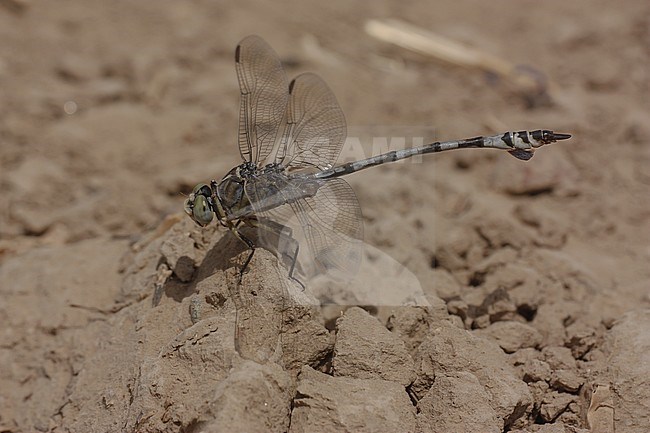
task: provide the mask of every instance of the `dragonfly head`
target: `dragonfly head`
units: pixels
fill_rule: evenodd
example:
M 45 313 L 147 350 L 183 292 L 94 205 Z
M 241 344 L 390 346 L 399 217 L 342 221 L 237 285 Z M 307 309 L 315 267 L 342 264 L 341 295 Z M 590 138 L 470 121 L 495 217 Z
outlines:
M 192 220 L 200 226 L 203 227 L 207 226 L 213 219 L 215 210 L 215 203 L 214 205 L 215 196 L 211 187 L 206 184 L 199 184 L 194 187 L 192 192 L 184 203 L 184 211 Z

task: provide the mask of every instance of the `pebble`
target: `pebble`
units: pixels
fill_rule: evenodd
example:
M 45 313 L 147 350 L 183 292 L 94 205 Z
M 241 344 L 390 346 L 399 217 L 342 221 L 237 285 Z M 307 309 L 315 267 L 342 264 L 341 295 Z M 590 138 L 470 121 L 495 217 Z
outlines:
M 364 379 L 382 379 L 397 382 L 404 386 L 409 385 L 415 378 L 414 362 L 409 353 L 403 340 L 383 326 L 377 319 L 364 310 L 358 307 L 354 307 L 347 310 L 342 318 L 337 320 L 337 332 L 332 363 L 334 376 L 343 376 Z
M 293 402 L 293 408 L 289 433 L 298 433 L 320 431 L 355 432 L 362 433 L 366 432 L 407 433 L 416 431 L 416 418 L 415 409 L 403 386 L 396 382 L 377 379 L 358 379 L 347 377 L 333 377 L 319 372 L 305 365 L 298 376 L 297 395 Z

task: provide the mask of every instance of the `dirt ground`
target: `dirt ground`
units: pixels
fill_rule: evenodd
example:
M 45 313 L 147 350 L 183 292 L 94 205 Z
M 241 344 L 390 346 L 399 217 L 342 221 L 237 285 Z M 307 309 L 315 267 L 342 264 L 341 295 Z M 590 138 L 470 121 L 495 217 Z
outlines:
M 650 41 L 650 4 L 646 1 L 530 1 L 346 2 L 80 1 L 0 0 L 0 432 L 210 432 L 214 431 L 481 432 L 650 432 Z M 290 76 L 309 70 L 319 73 L 335 92 L 347 119 L 352 144 L 370 150 L 373 136 L 442 139 L 542 128 L 573 134 L 573 139 L 540 149 L 527 163 L 495 150 L 464 150 L 425 157 L 421 162 L 378 167 L 349 177 L 363 208 L 369 269 L 348 287 L 325 286 L 320 292 L 293 284 L 273 255 L 261 249 L 238 287 L 236 271 L 248 253 L 221 227 L 200 229 L 181 213 L 184 196 L 197 183 L 219 178 L 239 162 L 236 140 L 239 97 L 233 54 L 237 42 L 248 34 L 261 34 L 279 54 Z M 525 67 L 547 80 L 548 100 L 530 99 L 506 82 L 481 71 L 445 64 L 372 38 L 363 29 L 370 19 L 397 18 Z M 355 148 L 345 148 L 344 157 L 357 156 Z M 174 272 L 165 280 L 164 265 Z

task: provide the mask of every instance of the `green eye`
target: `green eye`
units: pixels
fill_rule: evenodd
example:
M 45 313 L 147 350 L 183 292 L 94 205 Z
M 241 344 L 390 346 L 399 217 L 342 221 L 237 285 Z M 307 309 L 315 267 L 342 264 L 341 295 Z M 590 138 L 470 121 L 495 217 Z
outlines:
M 213 217 L 213 213 L 211 208 L 209 205 L 206 197 L 202 195 L 195 196 L 194 204 L 192 210 L 192 215 L 194 220 L 199 224 L 203 226 L 207 225 L 212 221 Z

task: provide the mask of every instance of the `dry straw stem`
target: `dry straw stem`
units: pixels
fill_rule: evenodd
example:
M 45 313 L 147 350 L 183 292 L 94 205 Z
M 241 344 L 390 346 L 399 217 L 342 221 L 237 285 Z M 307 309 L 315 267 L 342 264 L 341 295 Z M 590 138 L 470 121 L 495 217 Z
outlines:
M 368 20 L 365 25 L 365 31 L 373 37 L 422 54 L 434 57 L 435 59 L 459 66 L 478 69 L 494 74 L 512 83 L 521 92 L 528 95 L 548 93 L 553 86 L 544 78 L 542 74 L 531 69 L 524 69 L 505 60 L 454 41 L 399 20 L 390 19 L 388 20 Z

